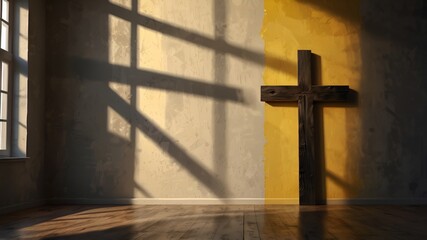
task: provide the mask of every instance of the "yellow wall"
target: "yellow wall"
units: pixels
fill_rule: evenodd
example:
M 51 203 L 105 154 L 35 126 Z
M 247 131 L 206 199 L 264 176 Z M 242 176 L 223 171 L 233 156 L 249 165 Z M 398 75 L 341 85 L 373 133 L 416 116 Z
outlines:
M 319 83 L 325 85 L 349 85 L 353 89 L 357 91 L 359 87 L 361 62 L 359 41 L 360 31 L 359 0 L 348 1 L 336 0 L 327 1 L 265 0 L 265 13 L 262 34 L 265 43 L 266 65 L 264 76 L 264 85 L 297 85 L 297 70 L 296 66 L 298 49 L 308 49 L 320 57 Z M 277 106 L 265 105 L 265 134 L 266 142 L 264 150 L 265 172 L 265 193 L 266 203 L 298 203 L 298 113 L 296 104 Z M 357 175 L 357 152 L 350 150 L 358 148 L 360 138 L 357 134 L 358 125 L 360 125 L 358 110 L 347 106 L 333 107 L 326 105 L 322 107 L 323 125 L 326 178 L 326 198 L 350 198 L 355 196 L 359 187 Z

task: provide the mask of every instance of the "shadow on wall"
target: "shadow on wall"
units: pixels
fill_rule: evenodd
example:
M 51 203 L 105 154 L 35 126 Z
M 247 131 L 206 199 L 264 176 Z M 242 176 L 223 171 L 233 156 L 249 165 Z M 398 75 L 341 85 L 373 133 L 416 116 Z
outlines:
M 327 170 L 326 165 L 325 141 L 324 116 L 325 108 L 341 109 L 358 108 L 358 93 L 353 89 L 351 89 L 351 85 L 348 99 L 344 102 L 321 102 L 315 103 L 314 116 L 315 151 L 315 159 L 317 159 L 318 173 L 315 175 L 319 177 L 316 182 L 320 183 L 317 195 L 320 201 L 319 204 L 327 204 L 327 192 L 326 181 L 327 179 L 333 182 L 343 189 L 347 194 L 348 197 L 357 190 L 352 185 L 345 180 L 337 176 L 332 172 Z M 322 77 L 322 60 L 321 56 L 312 53 L 312 67 L 313 85 L 324 85 Z M 351 144 L 347 141 L 345 148 L 347 149 L 351 149 Z M 349 128 L 353 126 L 348 126 L 345 128 Z
M 427 39 L 427 3 L 423 1 L 362 1 L 362 52 L 363 70 L 361 90 L 362 109 L 362 141 L 363 165 L 360 165 L 360 177 L 367 179 L 363 195 L 370 197 L 378 197 L 404 199 L 427 199 L 427 141 L 425 137 L 427 116 L 427 67 L 427 47 L 425 43 Z
M 201 34 L 177 27 L 169 23 L 163 22 L 148 16 L 133 11 L 133 12 L 113 4 L 108 4 L 108 13 L 112 13 L 116 16 L 129 21 L 133 23 L 166 35 L 203 47 L 214 50 L 218 54 L 227 54 L 260 65 L 264 65 L 264 57 L 268 63 L 268 67 L 274 68 L 278 71 L 282 71 L 285 69 L 296 69 L 296 64 L 277 57 L 273 55 L 264 56 L 264 53 L 250 50 L 232 44 L 225 41 L 224 37 L 226 25 L 223 24 L 226 19 L 226 2 L 221 1 L 219 2 L 214 1 L 214 9 L 213 9 L 215 20 L 216 30 L 215 37 L 211 38 Z M 297 73 L 292 70 L 293 75 Z
M 136 169 L 137 132 L 141 133 L 188 172 L 209 191 L 217 197 L 227 197 L 230 192 L 223 178 L 227 166 L 225 153 L 227 144 L 225 140 L 226 126 L 226 102 L 241 104 L 247 104 L 241 89 L 227 86 L 225 73 L 217 69 L 226 69 L 225 55 L 230 55 L 258 65 L 264 65 L 264 53 L 245 49 L 225 41 L 226 1 L 214 1 L 215 34 L 213 38 L 166 23 L 138 12 L 138 0 L 131 0 L 129 8 L 119 6 L 106 0 L 94 1 L 47 1 L 47 21 L 53 24 L 48 25 L 47 33 L 51 36 L 47 41 L 47 46 L 55 46 L 48 50 L 47 59 L 50 59 L 47 70 L 48 79 L 47 100 L 47 137 L 48 146 L 58 146 L 56 150 L 50 149 L 46 153 L 50 171 L 48 181 L 51 198 L 128 198 L 134 196 L 134 189 L 146 197 L 156 197 L 143 186 L 134 182 L 134 173 Z M 195 157 L 149 117 L 139 110 L 138 87 L 197 96 L 215 100 L 213 115 L 214 130 L 213 151 L 215 162 L 213 172 L 201 165 Z M 191 79 L 138 68 L 138 26 L 212 50 L 215 54 L 213 61 L 215 82 L 209 83 L 201 79 Z M 111 28 L 119 28 L 124 26 L 109 26 L 110 15 L 129 23 L 129 36 L 117 36 L 123 38 L 130 37 L 129 49 L 120 49 L 124 52 L 128 51 L 131 56 L 126 56 L 129 64 L 111 64 Z M 292 64 L 269 55 L 272 68 L 292 68 Z M 112 120 L 117 127 L 116 131 L 111 131 Z M 113 113 L 117 120 L 109 119 Z
M 147 197 L 153 197 L 144 186 L 137 185 L 134 181 L 136 129 L 140 131 L 161 149 L 189 172 L 200 182 L 217 196 L 223 196 L 227 193 L 226 186 L 209 171 L 204 168 L 194 158 L 155 123 L 137 109 L 137 87 L 141 86 L 208 97 L 225 101 L 243 102 L 240 90 L 220 85 L 204 83 L 200 80 L 193 80 L 137 69 L 137 26 L 142 24 L 158 31 L 184 37 L 188 34 L 178 29 L 173 30 L 170 26 L 154 20 L 146 21 L 145 17 L 137 13 L 137 0 L 132 0 L 131 10 L 124 9 L 105 1 L 100 0 L 84 4 L 78 1 L 69 1 L 65 4 L 50 2 L 51 8 L 64 10 L 49 13 L 50 20 L 61 19 L 64 13 L 73 13 L 68 18 L 79 28 L 78 33 L 90 37 L 83 40 L 98 45 L 88 53 L 65 55 L 60 51 L 50 50 L 50 58 L 55 59 L 48 71 L 51 75 L 48 102 L 52 103 L 48 116 L 48 135 L 53 142 L 59 142 L 61 148 L 48 157 L 53 165 L 52 169 L 60 169 L 50 174 L 51 178 L 61 180 L 52 188 L 64 193 L 53 193 L 53 197 L 58 194 L 67 196 L 94 197 L 105 196 L 106 187 L 114 189 L 115 197 L 133 197 L 135 188 Z M 131 23 L 130 32 L 130 66 L 126 67 L 110 64 L 108 55 L 109 51 L 109 15 L 123 17 Z M 108 131 L 109 125 L 108 118 L 110 108 L 131 126 L 124 138 Z M 66 40 L 72 39 L 77 32 L 74 25 L 55 24 L 58 29 L 49 29 L 49 32 L 55 32 L 56 37 L 71 36 L 70 38 L 59 41 L 54 37 L 49 39 L 56 45 L 63 43 L 65 50 L 68 46 Z M 97 20 L 87 24 L 82 28 L 81 24 L 86 20 L 84 15 L 80 16 L 75 13 L 81 13 L 83 6 L 90 11 L 100 6 L 109 12 L 94 11 Z M 124 99 L 109 86 L 110 81 L 127 85 L 129 99 Z M 61 190 L 61 186 L 74 186 L 74 188 Z M 66 99 L 71 96 L 79 96 L 79 99 Z M 200 44 L 207 43 L 204 38 Z M 83 110 L 75 106 L 84 106 Z M 63 111 L 64 106 L 70 109 Z M 70 44 L 81 45 L 77 42 Z M 60 173 L 66 176 L 61 178 Z M 79 176 L 74 175 L 78 172 Z
M 360 1 L 362 0 L 340 1 L 318 0 L 296 0 L 303 4 L 309 4 L 314 8 L 318 8 L 333 15 L 354 23 L 358 24 L 360 17 L 358 9 L 360 9 Z M 350 10 L 356 10 L 354 11 L 348 11 Z

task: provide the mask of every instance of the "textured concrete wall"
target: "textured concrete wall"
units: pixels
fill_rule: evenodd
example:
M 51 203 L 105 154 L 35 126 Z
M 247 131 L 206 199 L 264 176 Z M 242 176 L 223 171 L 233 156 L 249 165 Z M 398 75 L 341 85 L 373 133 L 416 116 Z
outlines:
M 25 112 L 25 122 L 21 122 L 20 127 L 25 127 L 25 135 L 21 135 L 17 138 L 25 140 L 26 148 L 21 150 L 18 156 L 21 156 L 22 150 L 30 158 L 23 160 L 0 160 L 0 212 L 8 211 L 41 203 L 44 199 L 43 169 L 44 157 L 44 79 L 45 68 L 44 61 L 44 41 L 45 37 L 44 32 L 45 27 L 44 18 L 44 1 L 16 1 L 19 8 L 15 9 L 20 13 L 20 21 L 19 25 L 24 26 L 25 31 L 15 37 L 20 38 L 19 54 L 21 58 L 15 61 L 16 71 L 26 70 L 27 71 L 17 73 L 22 75 L 21 79 L 28 79 L 28 85 L 20 86 L 20 96 L 26 99 L 24 105 L 26 109 L 19 109 Z M 28 16 L 28 9 L 32 13 Z M 20 106 L 24 103 L 19 102 Z M 28 24 L 28 18 L 29 16 L 29 27 Z M 24 65 L 28 67 L 20 67 Z
M 361 100 L 362 140 L 361 157 L 359 165 L 359 175 L 364 184 L 361 189 L 361 195 L 368 197 L 413 198 L 427 198 L 427 140 L 425 136 L 427 132 L 427 74 L 427 47 L 425 43 L 427 39 L 427 2 L 418 0 L 404 1 L 362 1 L 362 28 L 361 43 L 362 59 Z
M 48 186 L 52 198 L 78 199 L 153 198 L 260 198 L 264 197 L 263 146 L 263 122 L 262 103 L 258 100 L 264 62 L 262 40 L 259 33 L 263 15 L 263 2 L 250 0 L 168 1 L 105 0 L 87 1 L 82 0 L 56 1 L 47 1 L 48 70 L 47 97 L 47 159 L 49 167 Z

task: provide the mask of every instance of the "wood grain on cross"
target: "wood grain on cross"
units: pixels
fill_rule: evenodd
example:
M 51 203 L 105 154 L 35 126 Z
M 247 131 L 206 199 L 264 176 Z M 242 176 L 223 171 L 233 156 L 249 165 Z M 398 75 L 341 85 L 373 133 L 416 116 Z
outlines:
M 312 85 L 312 76 L 311 57 L 312 55 L 310 50 L 298 50 L 298 86 L 261 86 L 261 101 L 270 102 L 298 102 L 299 136 L 299 184 L 300 204 L 305 205 L 320 204 L 323 199 L 321 199 L 322 183 L 319 179 L 320 169 L 320 159 L 316 159 L 315 149 L 314 122 L 314 102 L 341 102 L 349 100 L 350 90 L 349 86 L 320 86 Z

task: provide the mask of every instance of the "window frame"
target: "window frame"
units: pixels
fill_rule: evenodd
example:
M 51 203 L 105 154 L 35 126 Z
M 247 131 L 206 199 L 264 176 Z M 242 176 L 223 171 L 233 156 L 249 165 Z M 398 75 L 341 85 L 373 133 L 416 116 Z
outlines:
M 3 6 L 3 0 L 0 0 L 0 24 L 7 23 L 8 27 L 7 51 L 1 48 L 0 49 L 0 85 L 3 75 L 3 70 L 1 66 L 3 62 L 8 64 L 7 88 L 7 92 L 0 90 L 1 93 L 7 93 L 7 108 L 6 119 L 0 119 L 0 122 L 6 122 L 6 135 L 4 141 L 6 141 L 6 149 L 0 149 L 0 158 L 5 157 L 10 157 L 12 153 L 12 142 L 13 104 L 13 97 L 14 93 L 13 82 L 13 64 L 14 60 L 13 56 L 13 39 L 14 17 L 14 10 L 15 0 L 7 0 L 9 5 L 9 11 L 8 21 L 3 20 L 2 16 Z M 1 30 L 0 28 L 0 41 L 1 39 Z M 1 103 L 1 99 L 0 97 L 0 105 Z M 1 139 L 4 136 L 0 136 Z

